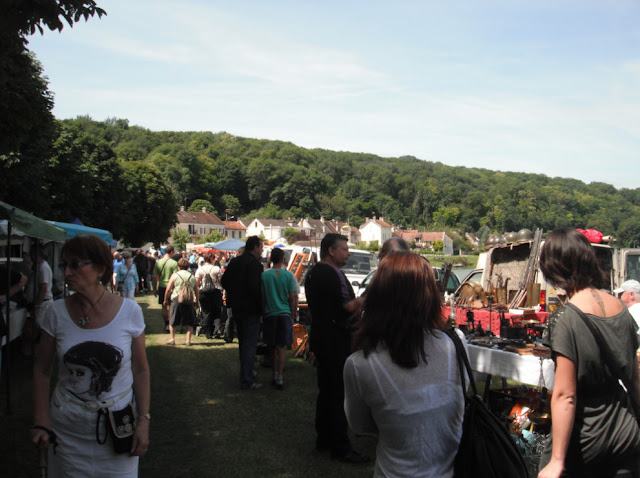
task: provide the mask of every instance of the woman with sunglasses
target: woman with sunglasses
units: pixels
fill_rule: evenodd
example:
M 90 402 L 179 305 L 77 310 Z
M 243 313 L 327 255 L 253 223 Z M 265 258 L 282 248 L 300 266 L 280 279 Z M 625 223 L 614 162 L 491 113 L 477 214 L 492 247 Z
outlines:
M 112 279 L 113 263 L 109 248 L 103 240 L 94 235 L 78 235 L 67 241 L 62 250 L 65 281 L 73 294 L 54 303 L 47 311 L 34 366 L 34 425 L 30 433 L 33 443 L 40 447 L 48 447 L 48 476 L 134 477 L 138 475 L 138 457 L 146 453 L 149 442 L 149 425 L 150 379 L 145 347 L 144 324 L 141 308 L 134 301 L 109 292 L 105 287 Z M 132 403 L 135 416 L 133 442 L 128 453 L 116 454 L 106 428 L 110 426 L 104 414 L 108 410 L 114 412 L 124 409 Z M 50 383 L 53 360 L 58 356 L 58 380 L 50 399 Z M 101 376 L 109 379 L 97 380 Z

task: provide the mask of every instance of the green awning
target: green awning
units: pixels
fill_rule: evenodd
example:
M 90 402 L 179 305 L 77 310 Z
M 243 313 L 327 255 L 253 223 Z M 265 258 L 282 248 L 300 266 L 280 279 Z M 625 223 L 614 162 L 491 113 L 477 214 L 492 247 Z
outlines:
M 9 220 L 15 228 L 30 236 L 52 241 L 62 242 L 66 240 L 67 235 L 65 230 L 37 217 L 32 214 L 0 201 L 0 218 Z

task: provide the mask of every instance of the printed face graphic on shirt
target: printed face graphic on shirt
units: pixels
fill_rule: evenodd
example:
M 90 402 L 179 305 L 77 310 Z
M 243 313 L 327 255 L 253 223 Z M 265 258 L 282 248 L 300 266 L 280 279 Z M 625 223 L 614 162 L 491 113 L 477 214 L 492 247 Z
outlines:
M 113 345 L 101 342 L 89 341 L 77 344 L 70 348 L 64 355 L 63 360 L 69 374 L 61 379 L 62 386 L 69 392 L 82 399 L 89 400 L 99 400 L 102 394 L 111 390 L 112 382 L 119 370 L 123 355 L 122 351 Z
M 91 369 L 82 365 L 68 364 L 66 365 L 70 375 L 70 379 L 68 382 L 68 389 L 76 395 L 78 396 L 91 392 L 92 373 Z

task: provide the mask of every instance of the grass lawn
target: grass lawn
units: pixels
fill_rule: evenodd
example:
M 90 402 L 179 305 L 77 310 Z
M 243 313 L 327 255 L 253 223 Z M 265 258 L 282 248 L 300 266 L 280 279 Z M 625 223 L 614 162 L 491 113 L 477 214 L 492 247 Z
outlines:
M 373 473 L 373 461 L 366 466 L 344 464 L 331 460 L 327 453 L 318 453 L 314 451 L 315 439 L 314 419 L 316 394 L 315 369 L 308 363 L 288 355 L 285 373 L 285 391 L 278 391 L 270 386 L 271 370 L 257 366 L 257 380 L 265 385 L 261 390 L 243 391 L 239 390 L 239 368 L 237 339 L 233 344 L 193 336 L 193 347 L 164 345 L 169 335 L 164 332 L 160 308 L 153 296 L 136 298 L 143 310 L 147 327 L 147 350 L 151 373 L 151 432 L 149 453 L 140 462 L 140 477 L 279 477 L 370 477 Z M 0 396 L 0 475 L 14 478 L 38 476 L 38 455 L 28 438 L 28 429 L 32 422 L 31 372 L 32 358 L 19 354 L 14 345 L 11 364 L 11 415 L 6 414 L 6 389 L 3 384 Z M 374 457 L 376 440 L 371 437 L 352 437 L 354 448 Z M 185 335 L 177 335 L 176 342 L 184 345 Z

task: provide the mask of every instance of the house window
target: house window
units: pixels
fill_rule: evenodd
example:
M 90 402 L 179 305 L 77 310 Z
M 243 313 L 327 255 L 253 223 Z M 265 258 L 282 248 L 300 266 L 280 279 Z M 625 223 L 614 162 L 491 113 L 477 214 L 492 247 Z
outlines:
M 195 234 L 195 226 L 193 225 L 188 225 L 188 230 L 189 234 Z

